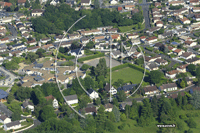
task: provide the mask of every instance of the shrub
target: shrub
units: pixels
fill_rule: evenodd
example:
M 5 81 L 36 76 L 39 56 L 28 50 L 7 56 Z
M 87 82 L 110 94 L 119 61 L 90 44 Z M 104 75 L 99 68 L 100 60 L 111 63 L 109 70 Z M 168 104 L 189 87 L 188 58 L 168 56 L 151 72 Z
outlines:
M 189 118 L 186 122 L 190 128 L 196 128 L 197 124 L 192 118 Z
M 119 126 L 117 127 L 121 130 L 122 130 L 126 127 L 126 123 L 124 123 Z
M 188 117 L 184 114 L 180 115 L 179 114 L 179 118 L 184 120 Z

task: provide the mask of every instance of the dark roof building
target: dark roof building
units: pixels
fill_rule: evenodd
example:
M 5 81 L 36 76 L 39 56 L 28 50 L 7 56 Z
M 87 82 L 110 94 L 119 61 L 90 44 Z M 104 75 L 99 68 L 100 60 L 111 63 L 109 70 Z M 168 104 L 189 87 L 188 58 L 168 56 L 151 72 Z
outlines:
M 74 95 L 65 96 L 65 97 L 67 101 L 74 100 L 78 99 L 76 94 Z
M 0 100 L 3 99 L 5 99 L 8 95 L 8 93 L 1 89 L 0 90 Z

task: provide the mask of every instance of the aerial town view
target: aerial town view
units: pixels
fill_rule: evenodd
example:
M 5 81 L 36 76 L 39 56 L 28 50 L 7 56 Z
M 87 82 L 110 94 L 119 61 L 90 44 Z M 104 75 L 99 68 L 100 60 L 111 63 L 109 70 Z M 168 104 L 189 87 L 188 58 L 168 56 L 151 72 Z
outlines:
M 200 4 L 199 0 L 2 0 L 0 3 L 0 133 L 200 133 Z

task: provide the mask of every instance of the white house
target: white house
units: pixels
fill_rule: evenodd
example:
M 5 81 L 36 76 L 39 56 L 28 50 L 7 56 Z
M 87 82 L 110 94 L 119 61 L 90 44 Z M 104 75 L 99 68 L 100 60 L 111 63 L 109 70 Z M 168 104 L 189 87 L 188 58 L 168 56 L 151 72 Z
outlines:
M 21 128 L 21 124 L 20 121 L 15 121 L 5 124 L 4 123 L 4 127 L 3 125 L 5 131 L 9 131 L 8 130 Z
M 1 115 L 0 118 L 0 123 L 5 124 L 12 122 L 11 121 L 11 119 L 4 115 Z
M 180 22 L 183 24 L 190 24 L 191 22 L 189 19 L 185 18 L 181 19 L 180 18 Z
M 89 96 L 91 99 L 95 99 L 99 98 L 99 96 L 97 92 L 92 89 L 90 89 L 88 90 Z
M 118 3 L 118 1 L 116 0 L 110 0 L 110 4 L 112 4 L 113 5 Z
M 185 73 L 186 71 L 186 67 L 190 64 L 186 64 L 182 65 L 178 67 L 177 66 L 177 70 L 181 73 Z
M 195 57 L 196 55 L 191 52 L 187 52 L 183 53 L 181 56 L 180 54 L 180 58 L 186 59 L 187 60 Z
M 84 6 L 90 6 L 91 4 L 91 0 L 81 0 L 81 5 Z
M 74 104 L 78 103 L 78 99 L 76 94 L 74 95 L 65 96 L 65 98 L 67 101 L 67 103 L 71 105 Z
M 112 112 L 113 106 L 112 104 L 108 103 L 104 105 L 105 111 L 108 112 Z
M 164 84 L 161 86 L 159 88 L 160 91 L 165 91 L 165 92 L 169 91 L 173 91 L 177 90 L 177 85 L 174 83 L 170 83 L 168 84 Z
M 112 95 L 117 94 L 117 90 L 111 85 L 111 90 L 110 88 L 110 84 L 108 82 L 105 87 L 104 86 L 105 91 L 112 94 Z
M 24 103 L 23 101 L 22 108 L 27 108 L 33 112 L 34 111 L 34 107 L 33 103 L 29 102 L 31 101 L 26 100 Z
M 68 54 L 72 54 L 71 55 L 80 57 L 80 56 L 84 55 L 84 50 L 79 48 L 79 49 L 70 50 L 68 53 Z
M 51 95 L 44 98 L 48 99 L 47 100 L 47 101 L 51 99 L 52 100 L 52 104 L 54 108 L 58 108 L 59 107 L 58 102 L 56 99 L 57 98 L 55 98 Z
M 144 87 L 144 93 L 147 95 L 154 95 L 159 92 L 158 91 L 158 90 L 156 86 L 147 86 L 149 87 Z
M 157 37 L 153 36 L 154 37 L 150 37 L 147 39 L 145 40 L 149 43 L 153 43 L 157 41 Z
M 31 14 L 31 16 L 42 16 L 42 15 L 44 11 L 40 9 L 34 9 Z
M 178 70 L 174 70 L 170 71 L 166 73 L 166 77 L 171 78 L 171 79 L 175 78 L 178 73 L 179 73 Z

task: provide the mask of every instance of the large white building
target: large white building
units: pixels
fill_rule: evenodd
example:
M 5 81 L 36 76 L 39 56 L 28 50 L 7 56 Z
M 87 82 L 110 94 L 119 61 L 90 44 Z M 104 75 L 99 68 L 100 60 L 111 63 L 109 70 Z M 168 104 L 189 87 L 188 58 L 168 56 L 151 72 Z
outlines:
M 65 98 L 67 101 L 67 103 L 71 105 L 74 104 L 78 103 L 78 99 L 76 94 L 74 95 L 65 96 Z

